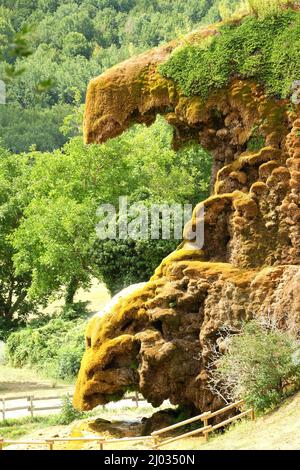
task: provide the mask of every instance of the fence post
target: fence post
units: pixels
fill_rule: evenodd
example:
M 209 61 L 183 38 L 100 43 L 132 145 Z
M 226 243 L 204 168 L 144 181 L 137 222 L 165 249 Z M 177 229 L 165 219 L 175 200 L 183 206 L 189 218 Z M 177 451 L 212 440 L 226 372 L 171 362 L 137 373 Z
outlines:
M 140 406 L 139 405 L 139 396 L 138 392 L 135 392 L 135 395 L 136 407 Z
M 52 440 L 48 440 L 46 441 L 49 447 L 49 450 L 53 450 L 54 441 Z
M 99 448 L 100 450 L 104 450 L 104 442 L 105 441 L 101 440 L 99 442 Z
M 251 410 L 251 414 L 250 417 L 251 415 L 251 420 L 254 421 L 255 421 L 255 413 L 253 407 Z
M 3 446 L 4 440 L 3 438 L 0 438 L 0 451 L 2 451 L 3 450 Z
M 28 395 L 27 400 L 29 403 L 28 411 L 29 411 L 32 419 L 34 416 L 34 412 L 33 397 Z
M 5 400 L 6 399 L 2 398 L 2 416 L 4 422 L 5 419 Z
M 206 427 L 208 426 L 209 414 L 210 416 L 211 412 L 207 412 L 202 419 L 203 422 L 203 426 Z M 204 432 L 203 435 L 204 433 L 205 440 L 207 443 L 209 436 L 209 432 Z
M 154 449 L 159 448 L 160 442 L 161 441 L 159 436 L 154 436 Z

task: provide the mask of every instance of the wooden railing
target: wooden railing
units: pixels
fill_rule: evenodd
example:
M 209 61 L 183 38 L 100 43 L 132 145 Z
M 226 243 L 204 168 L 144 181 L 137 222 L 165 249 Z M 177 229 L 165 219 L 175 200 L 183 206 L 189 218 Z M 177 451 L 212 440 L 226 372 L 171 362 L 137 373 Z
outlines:
M 253 408 L 249 409 L 223 421 L 215 425 L 209 425 L 209 420 L 219 415 L 227 412 L 232 409 L 237 408 L 243 405 L 245 401 L 242 400 L 226 406 L 218 411 L 213 412 L 209 411 L 171 426 L 169 426 L 158 431 L 156 431 L 151 434 L 154 440 L 155 444 L 153 448 L 158 449 L 163 446 L 181 439 L 193 436 L 199 434 L 203 434 L 207 442 L 209 433 L 227 425 L 236 420 L 244 417 L 250 415 L 252 420 L 254 420 L 255 416 Z M 172 438 L 166 439 L 162 441 L 161 436 L 167 432 L 171 431 L 180 427 L 193 423 L 199 421 L 203 422 L 203 427 L 180 435 Z
M 58 410 L 62 408 L 62 403 L 60 402 L 52 405 L 42 406 L 36 406 L 35 402 L 45 402 L 55 400 L 61 400 L 66 395 L 70 397 L 73 395 L 69 393 L 68 394 L 62 395 L 39 397 L 35 397 L 31 395 L 0 398 L 0 411 L 2 420 L 8 419 L 8 413 L 10 412 L 26 410 L 33 419 L 35 411 L 36 412 L 52 410 Z M 133 395 L 132 395 L 126 397 L 125 395 L 124 400 L 130 400 L 134 402 L 136 407 L 138 407 L 140 402 L 145 400 L 137 392 Z M 14 406 L 9 407 L 8 403 L 13 401 L 28 401 L 22 405 Z M 102 408 L 105 409 L 105 404 Z
M 132 437 L 116 439 L 115 438 L 109 439 L 94 437 L 86 438 L 82 437 L 74 438 L 55 438 L 43 440 L 36 440 L 32 441 L 24 440 L 15 441 L 13 440 L 0 438 L 0 451 L 4 449 L 4 445 L 25 445 L 46 446 L 48 450 L 54 450 L 55 443 L 62 442 L 94 442 L 98 443 L 100 450 L 104 450 L 104 444 L 119 444 L 125 442 L 136 442 L 153 441 L 152 436 L 141 436 L 139 437 Z
M 248 415 L 250 415 L 251 419 L 255 421 L 255 416 L 253 408 L 251 408 L 219 423 L 215 425 L 209 425 L 208 421 L 213 418 L 243 405 L 244 401 L 242 400 L 229 405 L 217 411 L 213 412 L 209 411 L 202 414 L 154 432 L 150 436 L 130 437 L 115 439 L 110 439 L 95 437 L 59 438 L 55 438 L 43 440 L 36 440 L 32 441 L 22 440 L 16 441 L 8 439 L 4 439 L 0 437 L 0 451 L 3 450 L 4 445 L 25 445 L 46 446 L 48 450 L 54 450 L 55 443 L 62 442 L 97 442 L 100 450 L 103 450 L 105 445 L 110 444 L 117 444 L 125 442 L 140 442 L 151 441 L 151 449 L 158 449 L 165 445 L 184 438 L 193 436 L 202 433 L 207 441 L 209 433 L 214 431 Z M 204 426 L 200 428 L 169 439 L 161 440 L 161 436 L 165 433 L 186 425 L 193 423 L 201 420 Z
M 28 396 L 18 396 L 3 398 L 0 399 L 0 404 L 2 404 L 0 411 L 2 415 L 2 420 L 6 420 L 8 412 L 27 410 L 31 417 L 34 418 L 34 412 L 38 411 L 42 411 L 58 409 L 62 407 L 61 402 L 55 405 L 47 406 L 35 406 L 35 401 L 45 401 L 43 402 L 54 400 L 61 400 L 64 396 L 60 395 L 45 397 L 35 397 L 30 395 Z M 27 400 L 27 404 L 16 406 L 9 407 L 7 402 L 16 401 L 24 401 Z M 67 394 L 67 396 L 71 397 L 71 394 Z

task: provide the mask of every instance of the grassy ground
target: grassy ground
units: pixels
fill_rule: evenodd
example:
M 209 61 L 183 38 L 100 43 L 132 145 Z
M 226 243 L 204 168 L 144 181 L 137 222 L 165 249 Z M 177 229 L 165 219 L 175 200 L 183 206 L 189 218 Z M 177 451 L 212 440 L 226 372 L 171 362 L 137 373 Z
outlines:
M 45 397 L 53 395 L 63 395 L 69 392 L 71 393 L 74 387 L 73 384 L 67 384 L 61 381 L 50 379 L 46 379 L 33 370 L 27 369 L 17 369 L 4 365 L 0 365 L 0 397 L 19 396 L 30 394 L 39 397 Z
M 198 449 L 205 450 L 288 450 L 295 449 L 300 450 L 300 393 L 294 397 L 289 399 L 278 409 L 262 417 L 257 418 L 255 422 L 245 421 L 237 422 L 223 434 L 219 434 L 211 437 L 208 443 L 205 443 L 203 438 L 191 438 L 176 442 L 164 447 L 164 449 L 179 449 L 194 450 Z
M 41 397 L 53 394 L 53 389 L 56 390 L 55 394 L 64 394 L 73 390 L 73 384 L 69 385 L 61 381 L 45 378 L 33 370 L 25 369 L 16 369 L 0 364 L 0 397 L 15 396 L 25 395 L 29 392 L 37 397 Z M 111 297 L 105 286 L 94 278 L 90 289 L 86 290 L 80 289 L 76 295 L 75 302 L 81 301 L 88 302 L 87 308 L 91 314 L 98 312 L 104 307 Z M 63 305 L 63 300 L 51 303 L 43 312 L 47 314 L 54 315 L 58 313 Z M 2 344 L 2 349 L 4 348 L 4 344 Z
M 28 434 L 30 434 L 37 430 L 42 433 L 42 429 L 49 427 L 49 423 L 47 418 L 42 417 L 38 417 L 34 418 L 27 417 L 20 419 L 9 419 L 4 421 L 0 421 L 0 436 L 7 439 L 19 439 Z

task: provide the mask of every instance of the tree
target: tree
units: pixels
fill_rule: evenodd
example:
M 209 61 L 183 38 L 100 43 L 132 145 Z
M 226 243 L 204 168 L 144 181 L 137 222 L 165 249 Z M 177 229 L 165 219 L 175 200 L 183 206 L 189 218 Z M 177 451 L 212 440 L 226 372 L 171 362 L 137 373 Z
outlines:
M 94 145 L 85 146 L 80 137 L 73 138 L 62 150 L 49 155 L 33 151 L 28 157 L 34 162 L 28 179 L 27 191 L 30 195 L 30 201 L 24 212 L 24 216 L 15 234 L 14 241 L 16 270 L 18 274 L 32 270 L 32 281 L 29 291 L 30 296 L 37 299 L 47 298 L 54 293 L 65 296 L 66 303 L 71 303 L 77 288 L 88 285 L 93 276 L 106 282 L 113 292 L 137 280 L 140 275 L 144 280 L 150 276 L 155 266 L 178 244 L 178 240 L 137 240 L 107 240 L 102 243 L 97 239 L 96 226 L 98 221 L 97 209 L 100 204 L 113 204 L 118 210 L 119 196 L 130 195 L 133 202 L 143 201 L 148 204 L 160 202 L 181 203 L 200 200 L 206 195 L 210 177 L 209 155 L 201 149 L 197 151 L 189 147 L 177 153 L 171 148 L 172 130 L 161 117 L 152 127 L 135 126 L 123 135 L 100 146 Z M 203 160 L 202 188 L 199 182 L 200 173 L 196 169 Z M 130 265 L 134 257 L 136 264 L 135 270 Z
M 7 104 L 4 106 L 0 106 L 0 134 L 2 137 L 2 145 L 9 150 L 14 153 L 28 152 L 33 146 L 40 151 L 51 151 L 64 145 L 68 138 L 60 132 L 60 128 L 66 118 L 73 109 L 70 105 L 56 105 L 51 108 L 42 108 L 38 107 L 23 109 L 18 105 Z
M 61 124 L 53 119 L 41 117 L 45 108 L 49 109 L 58 104 L 77 105 L 73 101 L 73 90 L 75 86 L 80 92 L 83 100 L 89 80 L 115 64 L 162 42 L 173 39 L 177 35 L 181 35 L 198 26 L 219 19 L 218 0 L 213 1 L 207 0 L 175 0 L 171 2 L 167 0 L 73 0 L 66 2 L 62 0 L 2 0 L 0 10 L 0 34 L 2 54 L 0 65 L 0 79 L 7 81 L 7 103 L 11 106 L 21 106 L 22 110 L 32 109 L 32 113 L 26 114 L 23 123 L 33 119 L 35 124 L 32 134 L 42 133 L 41 141 L 48 142 L 43 146 L 35 141 L 29 143 L 21 137 L 23 129 L 18 133 L 18 146 L 8 146 L 15 151 L 27 151 L 30 145 L 36 143 L 38 149 L 50 151 L 66 141 L 58 137 Z M 7 121 L 1 130 L 4 142 L 11 141 L 12 123 Z M 42 126 L 52 128 L 47 137 L 42 130 Z M 29 136 L 28 123 L 25 133 Z
M 27 173 L 29 162 L 28 157 L 17 157 L 0 148 L 0 317 L 4 318 L 9 321 L 12 321 L 16 314 L 22 321 L 22 317 L 34 309 L 35 303 L 29 300 L 27 295 L 28 289 L 31 284 L 31 270 L 24 270 L 20 275 L 16 274 L 14 267 L 13 258 L 15 251 L 13 244 L 13 236 L 20 223 L 23 213 L 24 208 L 28 202 L 26 192 L 24 194 L 24 182 L 23 177 Z
M 126 170 L 121 159 L 112 167 L 111 162 L 114 155 L 114 144 L 107 148 L 96 146 L 85 146 L 80 138 L 76 138 L 64 147 L 63 152 L 57 151 L 52 154 L 33 152 L 29 155 L 33 163 L 28 180 L 27 190 L 30 194 L 31 201 L 26 208 L 23 219 L 14 236 L 14 245 L 16 252 L 14 259 L 16 270 L 19 275 L 31 269 L 32 279 L 29 291 L 31 297 L 37 299 L 46 299 L 54 293 L 65 296 L 66 303 L 71 303 L 78 287 L 87 286 L 92 277 L 100 277 L 100 272 L 91 255 L 91 250 L 96 240 L 97 207 L 103 197 L 115 201 L 120 187 L 115 183 L 126 177 Z
M 92 45 L 88 41 L 85 36 L 81 33 L 75 32 L 71 32 L 66 35 L 63 41 L 63 53 L 68 56 L 74 56 L 81 55 L 87 58 L 89 58 L 91 54 L 92 49 Z

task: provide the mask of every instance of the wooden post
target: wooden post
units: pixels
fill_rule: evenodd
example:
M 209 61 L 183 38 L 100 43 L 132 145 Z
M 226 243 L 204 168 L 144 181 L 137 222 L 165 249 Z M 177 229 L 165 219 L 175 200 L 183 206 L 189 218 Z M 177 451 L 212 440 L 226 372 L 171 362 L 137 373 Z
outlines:
M 104 449 L 104 442 L 105 441 L 101 440 L 99 442 L 99 449 L 102 450 Z
M 32 396 L 28 396 L 27 399 L 29 401 L 29 405 L 28 410 L 30 413 L 32 419 L 34 416 L 34 411 L 33 398 Z
M 159 448 L 161 440 L 160 441 L 160 437 L 156 436 L 154 436 L 154 449 Z
M 208 422 L 211 412 L 207 412 L 202 419 L 203 425 L 205 427 L 209 426 L 208 425 Z M 205 440 L 207 442 L 209 437 L 209 433 L 207 432 L 202 433 L 204 434 Z
M 208 419 L 205 419 L 203 420 L 204 426 L 205 427 L 209 426 L 208 425 Z M 204 432 L 205 441 L 207 442 L 208 440 L 208 432 Z
M 3 450 L 3 446 L 4 440 L 3 438 L 0 438 L 0 451 L 2 451 Z
M 253 407 L 251 410 L 251 414 L 250 414 L 252 422 L 253 421 L 255 421 L 255 413 Z
M 5 400 L 6 399 L 2 398 L 2 416 L 4 422 L 5 419 Z
M 135 392 L 135 395 L 136 407 L 140 406 L 139 405 L 139 396 L 138 392 Z
M 52 440 L 48 440 L 46 441 L 49 447 L 49 450 L 53 450 L 54 441 Z

